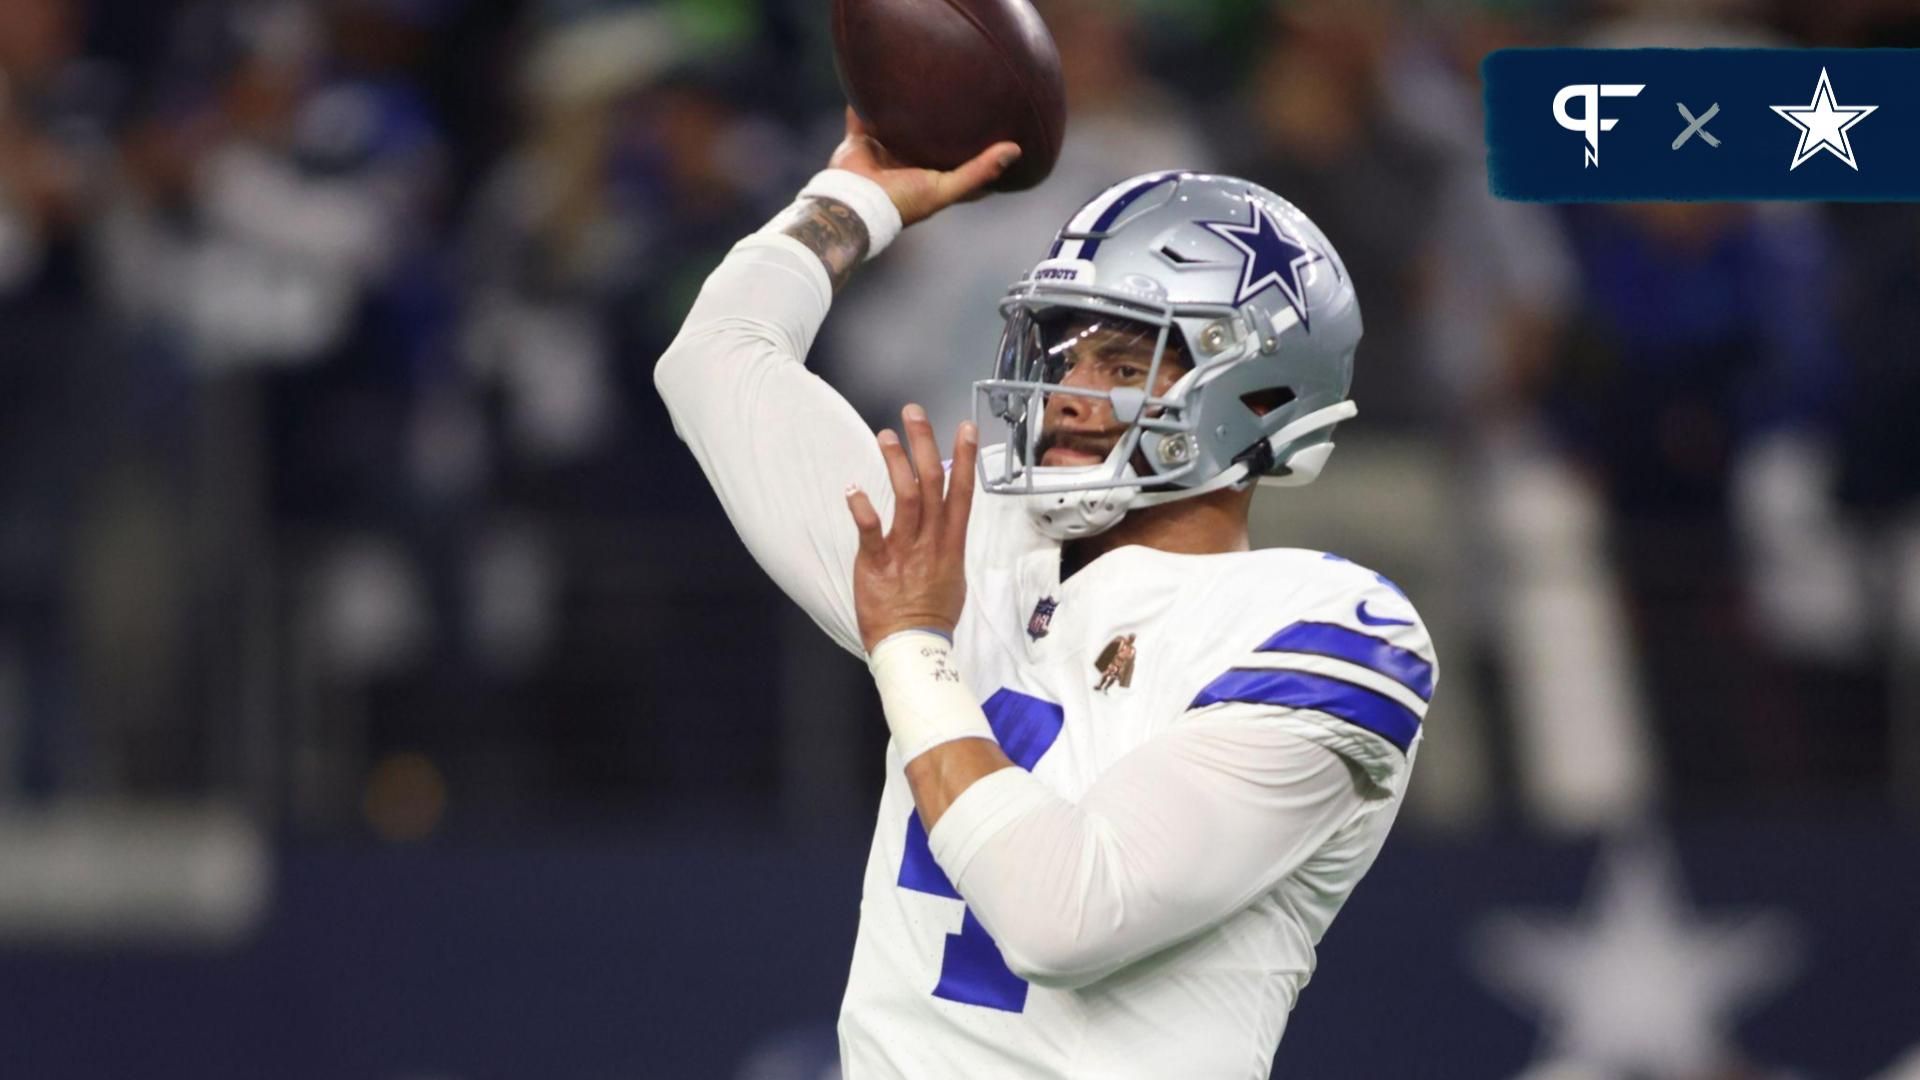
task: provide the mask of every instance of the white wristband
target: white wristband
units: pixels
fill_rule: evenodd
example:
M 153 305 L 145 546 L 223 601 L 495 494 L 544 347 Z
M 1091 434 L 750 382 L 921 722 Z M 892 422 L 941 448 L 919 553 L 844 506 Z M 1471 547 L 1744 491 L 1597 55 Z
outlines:
M 944 743 L 966 738 L 995 739 L 987 718 L 967 688 L 952 660 L 952 645 L 944 637 L 930 631 L 912 630 L 890 635 L 873 648 L 868 664 L 880 693 L 884 712 L 903 761 L 909 761 Z
M 829 169 L 816 174 L 801 190 L 799 198 L 822 197 L 838 201 L 853 209 L 865 225 L 869 236 L 868 259 L 876 257 L 897 239 L 903 228 L 902 218 L 891 198 L 877 182 L 849 170 Z

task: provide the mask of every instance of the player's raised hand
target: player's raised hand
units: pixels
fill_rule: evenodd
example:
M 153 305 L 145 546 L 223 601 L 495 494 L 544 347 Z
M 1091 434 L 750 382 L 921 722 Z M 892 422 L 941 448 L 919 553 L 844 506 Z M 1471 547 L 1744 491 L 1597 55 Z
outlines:
M 1020 146 L 1012 142 L 998 142 L 950 173 L 902 165 L 876 140 L 851 107 L 846 110 L 846 136 L 830 159 L 830 167 L 852 171 L 875 181 L 887 192 L 906 226 L 916 224 L 956 203 L 984 196 L 986 186 L 995 182 L 1022 154 Z
M 929 629 L 952 635 L 964 605 L 966 590 L 964 564 L 968 519 L 974 493 L 979 433 L 970 421 L 959 428 L 950 478 L 945 474 L 931 424 L 921 407 L 909 404 L 902 412 L 907 446 L 890 430 L 879 433 L 878 441 L 889 472 L 895 507 L 891 530 L 883 530 L 881 518 L 866 493 L 853 486 L 847 490 L 848 505 L 859 533 L 859 549 L 854 568 L 854 596 L 863 645 L 869 652 L 887 636 L 909 629 Z

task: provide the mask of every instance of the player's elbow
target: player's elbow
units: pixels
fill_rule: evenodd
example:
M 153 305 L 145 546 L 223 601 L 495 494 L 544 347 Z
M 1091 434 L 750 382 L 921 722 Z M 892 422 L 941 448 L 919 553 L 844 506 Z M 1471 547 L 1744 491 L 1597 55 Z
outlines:
M 1112 971 L 1113 965 L 1105 949 L 1077 941 L 1069 934 L 1031 930 L 1010 934 L 997 940 L 1009 970 L 1027 982 L 1050 989 L 1078 989 L 1098 981 Z
M 692 375 L 697 363 L 696 355 L 699 351 L 696 341 L 689 340 L 690 335 L 683 333 L 655 363 L 653 371 L 654 386 L 661 399 L 671 407 L 684 397 L 691 384 Z
M 725 360 L 742 346 L 738 334 L 729 334 L 723 325 L 689 322 L 655 364 L 653 374 L 656 391 L 669 406 L 685 401 L 705 384 L 716 380 L 724 370 Z
M 1097 982 L 1107 974 L 1106 969 L 1086 969 L 1058 966 L 1038 966 L 1016 962 L 1009 958 L 1009 969 L 1026 982 L 1048 989 L 1065 990 L 1077 990 Z
M 687 326 L 654 365 L 653 378 L 656 391 L 674 414 L 737 402 L 741 395 L 755 389 L 761 377 L 793 358 L 791 352 L 762 327 L 747 321 L 723 321 Z

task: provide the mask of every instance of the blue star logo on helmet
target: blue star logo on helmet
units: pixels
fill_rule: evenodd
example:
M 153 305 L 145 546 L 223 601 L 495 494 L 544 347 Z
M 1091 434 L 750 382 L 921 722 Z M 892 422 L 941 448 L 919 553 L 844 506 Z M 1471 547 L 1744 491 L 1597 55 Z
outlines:
M 1308 305 L 1302 277 L 1307 268 L 1325 256 L 1285 229 L 1272 213 L 1258 202 L 1250 201 L 1252 219 L 1247 225 L 1234 222 L 1198 222 L 1240 250 L 1245 259 L 1242 279 L 1234 301 L 1235 308 L 1243 305 L 1270 287 L 1277 287 L 1287 299 L 1303 326 L 1311 332 Z

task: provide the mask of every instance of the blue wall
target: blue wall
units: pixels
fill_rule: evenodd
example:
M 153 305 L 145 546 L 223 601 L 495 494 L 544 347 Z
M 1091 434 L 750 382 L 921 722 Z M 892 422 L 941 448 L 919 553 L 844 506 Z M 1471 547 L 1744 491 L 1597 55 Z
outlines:
M 0 1075 L 11 1077 L 543 1077 L 730 1077 L 753 1048 L 782 1032 L 830 1030 L 854 933 L 863 848 L 851 842 L 809 850 L 693 839 L 629 848 L 284 852 L 272 918 L 244 948 L 222 952 L 0 950 Z M 1469 951 L 1490 910 L 1516 910 L 1572 920 L 1593 904 L 1597 848 L 1513 840 L 1453 844 L 1398 836 L 1324 943 L 1321 968 L 1296 1011 L 1275 1074 L 1287 1078 L 1508 1077 L 1522 1070 L 1541 1044 L 1534 1019 L 1484 989 Z M 1755 1062 L 1816 1077 L 1867 1077 L 1920 1040 L 1920 848 L 1912 837 L 1863 828 L 1747 827 L 1683 832 L 1677 845 L 1690 904 L 1704 920 L 1764 911 L 1792 926 L 1797 943 L 1790 974 L 1741 1013 L 1732 1039 Z

